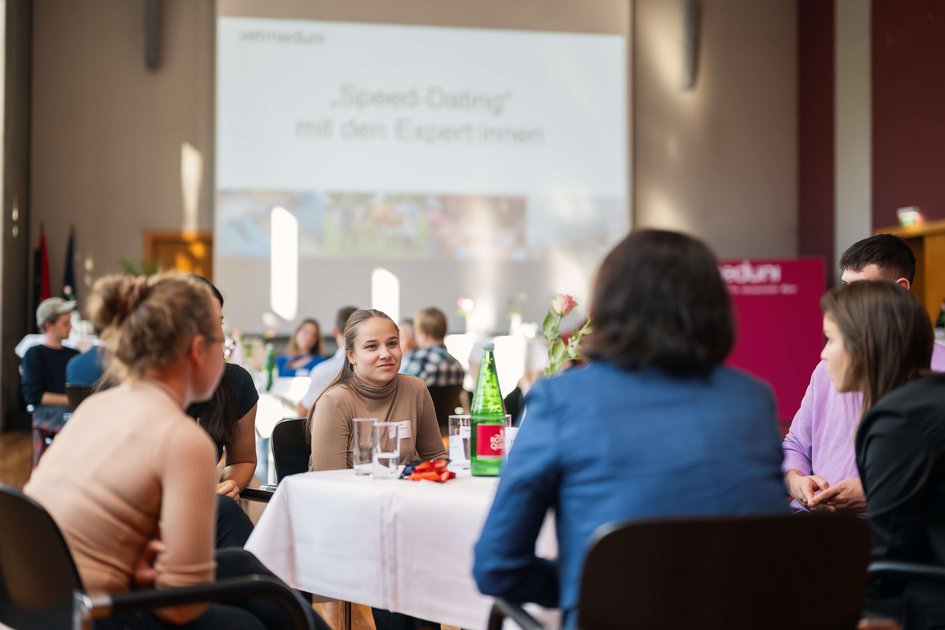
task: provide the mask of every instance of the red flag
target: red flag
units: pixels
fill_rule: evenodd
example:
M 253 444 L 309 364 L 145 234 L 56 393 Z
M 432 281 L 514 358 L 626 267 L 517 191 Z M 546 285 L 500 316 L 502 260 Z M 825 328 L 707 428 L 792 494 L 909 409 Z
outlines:
M 74 226 L 71 226 L 67 243 L 66 258 L 63 276 L 63 286 L 62 297 L 68 300 L 77 300 L 77 289 L 75 280 L 74 265 L 74 250 L 75 230 Z
M 40 276 L 39 297 L 40 301 L 44 300 L 52 296 L 51 292 L 47 249 L 44 231 L 44 226 L 40 225 L 40 239 L 39 243 L 40 253 L 40 267 L 39 272 Z

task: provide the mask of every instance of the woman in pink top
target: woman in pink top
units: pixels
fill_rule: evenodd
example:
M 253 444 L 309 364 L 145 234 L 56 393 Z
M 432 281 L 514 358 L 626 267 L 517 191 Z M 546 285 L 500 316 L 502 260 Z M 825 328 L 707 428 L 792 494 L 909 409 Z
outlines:
M 221 308 L 205 286 L 182 274 L 169 273 L 147 278 L 112 276 L 97 281 L 88 304 L 88 314 L 110 349 L 109 376 L 121 385 L 89 397 L 78 409 L 33 473 L 24 491 L 45 507 L 60 527 L 75 560 L 85 589 L 90 592 L 119 592 L 138 588 L 183 586 L 210 582 L 217 578 L 267 572 L 256 559 L 243 549 L 229 549 L 214 553 L 214 520 L 217 480 L 214 445 L 204 430 L 183 413 L 188 403 L 209 399 L 223 372 Z M 195 605 L 159 610 L 152 614 L 99 621 L 95 627 L 151 628 L 280 627 L 288 622 L 263 603 L 248 601 L 239 606 Z

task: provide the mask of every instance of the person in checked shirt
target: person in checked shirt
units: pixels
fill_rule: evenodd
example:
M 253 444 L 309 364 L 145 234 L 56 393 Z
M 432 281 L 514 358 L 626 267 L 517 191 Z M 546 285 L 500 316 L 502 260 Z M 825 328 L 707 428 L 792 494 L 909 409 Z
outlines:
M 428 307 L 418 311 L 414 319 L 415 334 L 417 348 L 405 356 L 402 365 L 401 372 L 419 377 L 428 386 L 449 386 L 462 384 L 466 372 L 457 359 L 450 355 L 444 343 L 447 327 L 447 319 L 442 311 L 434 307 Z

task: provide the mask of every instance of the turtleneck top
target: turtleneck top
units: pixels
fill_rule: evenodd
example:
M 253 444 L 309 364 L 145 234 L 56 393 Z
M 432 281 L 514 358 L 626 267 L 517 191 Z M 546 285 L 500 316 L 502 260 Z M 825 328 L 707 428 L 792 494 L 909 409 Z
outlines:
M 401 438 L 401 464 L 416 459 L 445 459 L 446 457 L 431 397 L 425 384 L 419 378 L 398 373 L 392 381 L 381 387 L 372 386 L 355 376 L 345 383 L 336 384 L 324 392 L 315 405 L 312 418 L 312 452 L 310 470 L 327 470 L 352 468 L 352 419 L 360 417 L 375 417 L 382 421 L 396 422 L 409 421 L 409 435 Z

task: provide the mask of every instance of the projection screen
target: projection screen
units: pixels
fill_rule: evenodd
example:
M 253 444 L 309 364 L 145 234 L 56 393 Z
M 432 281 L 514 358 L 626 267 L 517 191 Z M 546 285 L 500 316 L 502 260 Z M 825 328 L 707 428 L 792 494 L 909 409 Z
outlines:
M 217 0 L 214 279 L 225 295 L 227 322 L 248 332 L 290 332 L 299 318 L 315 316 L 328 331 L 338 306 L 384 307 L 394 318 L 434 304 L 449 315 L 451 332 L 465 329 L 456 301 L 464 298 L 474 305 L 469 325 L 482 333 L 506 330 L 511 312 L 519 312 L 526 321 L 540 321 L 554 293 L 569 292 L 585 304 L 596 264 L 629 227 L 628 99 L 629 0 L 461 2 L 457 0 L 428 1 L 260 2 Z

